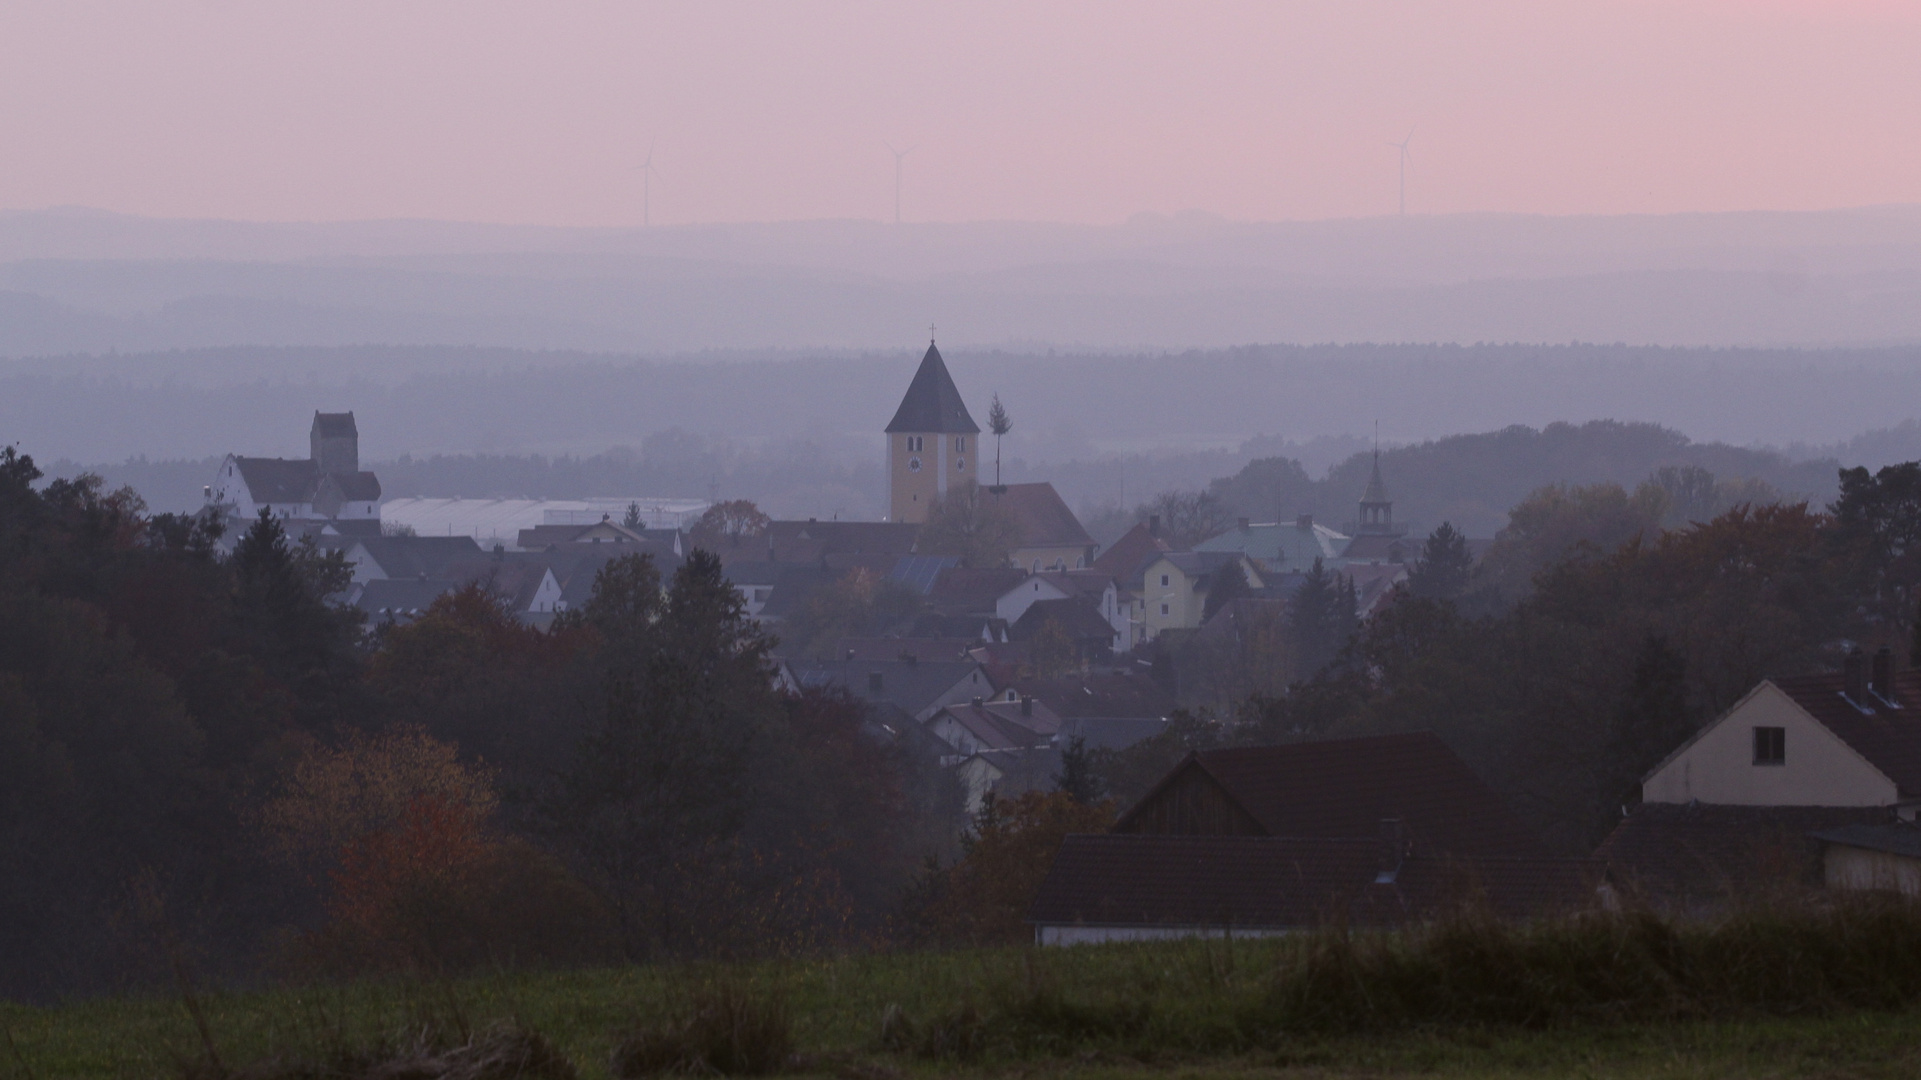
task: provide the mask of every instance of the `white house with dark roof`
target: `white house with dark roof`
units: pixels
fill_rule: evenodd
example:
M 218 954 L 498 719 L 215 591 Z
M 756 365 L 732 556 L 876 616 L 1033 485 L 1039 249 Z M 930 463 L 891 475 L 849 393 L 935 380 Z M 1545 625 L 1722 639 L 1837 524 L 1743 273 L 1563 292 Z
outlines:
M 265 509 L 292 523 L 324 523 L 340 533 L 359 532 L 375 534 L 379 532 L 381 487 L 374 473 L 359 468 L 356 424 L 352 413 L 315 413 L 310 435 L 309 459 L 256 458 L 230 454 L 222 461 L 213 483 L 205 488 L 206 503 L 231 518 L 249 520 Z

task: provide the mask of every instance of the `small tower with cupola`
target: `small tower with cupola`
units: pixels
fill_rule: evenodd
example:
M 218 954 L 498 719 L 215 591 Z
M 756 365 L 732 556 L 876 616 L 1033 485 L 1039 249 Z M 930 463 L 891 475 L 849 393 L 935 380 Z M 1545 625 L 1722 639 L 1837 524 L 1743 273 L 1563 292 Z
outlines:
M 886 426 L 891 522 L 925 523 L 931 505 L 954 485 L 976 479 L 978 428 L 965 406 L 937 348 L 931 343 L 892 421 Z

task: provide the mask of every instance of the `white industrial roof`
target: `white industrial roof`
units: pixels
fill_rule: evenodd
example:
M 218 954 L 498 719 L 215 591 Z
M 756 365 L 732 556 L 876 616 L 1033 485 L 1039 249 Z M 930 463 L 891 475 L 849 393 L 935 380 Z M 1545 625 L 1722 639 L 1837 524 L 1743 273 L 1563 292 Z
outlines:
M 699 500 L 650 498 L 600 498 L 581 500 L 557 500 L 411 497 L 388 500 L 380 506 L 382 525 L 407 526 L 420 536 L 471 536 L 485 548 L 498 544 L 513 548 L 522 529 L 558 524 L 593 524 L 606 517 L 622 522 L 630 505 L 638 505 L 644 528 L 689 528 L 710 504 Z

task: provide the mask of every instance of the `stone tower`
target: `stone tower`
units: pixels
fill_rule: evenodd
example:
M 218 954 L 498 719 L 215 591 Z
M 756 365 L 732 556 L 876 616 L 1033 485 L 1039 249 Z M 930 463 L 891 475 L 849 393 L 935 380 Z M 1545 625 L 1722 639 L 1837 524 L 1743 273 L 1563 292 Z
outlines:
M 310 458 L 320 473 L 359 473 L 356 423 L 352 412 L 327 414 L 316 411 L 310 434 Z
M 890 521 L 917 523 L 926 522 L 930 505 L 954 484 L 975 479 L 978 428 L 968 412 L 935 345 L 931 343 L 893 419 L 887 426 Z

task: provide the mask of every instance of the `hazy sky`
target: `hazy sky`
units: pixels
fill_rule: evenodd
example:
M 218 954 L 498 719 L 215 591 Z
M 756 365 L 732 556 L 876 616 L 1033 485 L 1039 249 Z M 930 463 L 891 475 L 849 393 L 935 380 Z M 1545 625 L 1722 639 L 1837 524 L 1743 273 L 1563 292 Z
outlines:
M 1196 209 L 1241 219 L 1324 218 L 1393 212 L 1398 140 L 1412 130 L 1408 210 L 1594 213 L 1816 208 L 1921 200 L 1921 0 L 1614 0 L 1073 3 L 588 3 L 470 0 L 120 2 L 9 0 L 0 8 L 0 209 L 77 204 L 148 215 L 278 219 L 409 217 L 586 225 L 638 224 L 644 154 L 655 145 L 654 223 L 892 216 L 894 161 L 883 140 L 914 148 L 905 161 L 905 215 L 912 220 L 1039 219 L 1110 223 L 1140 212 Z

